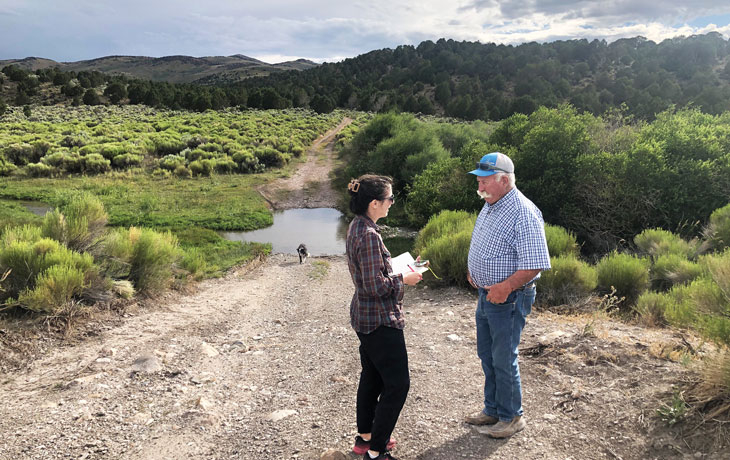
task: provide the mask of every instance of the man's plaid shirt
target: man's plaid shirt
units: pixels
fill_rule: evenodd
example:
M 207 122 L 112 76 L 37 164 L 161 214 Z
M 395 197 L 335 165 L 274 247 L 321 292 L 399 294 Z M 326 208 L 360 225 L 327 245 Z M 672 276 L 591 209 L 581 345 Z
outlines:
M 551 268 L 544 230 L 544 223 L 540 210 L 515 187 L 493 205 L 485 204 L 478 217 L 473 232 L 468 257 L 468 270 L 476 286 L 490 286 L 503 281 L 518 270 L 542 269 L 543 270 Z M 539 273 L 533 280 L 539 278 Z
M 381 325 L 403 330 L 405 324 L 402 309 L 402 301 L 404 293 L 404 286 L 402 274 L 392 275 L 391 256 L 383 242 L 376 224 L 366 216 L 357 215 L 349 226 L 346 244 L 349 269 L 356 289 L 351 302 L 350 309 L 351 325 L 358 332 L 368 334 Z

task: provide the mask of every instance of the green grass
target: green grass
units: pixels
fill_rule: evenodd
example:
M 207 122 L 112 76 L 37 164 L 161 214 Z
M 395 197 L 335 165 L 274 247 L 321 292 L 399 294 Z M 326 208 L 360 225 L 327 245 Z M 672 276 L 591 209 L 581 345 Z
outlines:
M 271 249 L 270 244 L 266 244 L 230 241 L 223 238 L 214 231 L 207 229 L 195 227 L 173 231 L 178 238 L 180 245 L 183 249 L 195 249 L 203 256 L 205 263 L 204 273 L 206 277 L 220 277 L 224 272 L 233 267 L 247 262 L 260 255 L 270 253 Z
M 0 213 L 8 214 L 8 221 L 19 222 L 32 219 L 15 206 L 8 205 L 9 199 L 42 201 L 54 205 L 60 203 L 68 192 L 84 190 L 96 195 L 101 199 L 109 215 L 109 226 L 135 226 L 176 228 L 203 227 L 218 230 L 250 230 L 264 227 L 273 223 L 273 218 L 264 201 L 254 187 L 270 179 L 271 173 L 255 175 L 219 175 L 189 179 L 180 179 L 172 177 L 156 177 L 140 170 L 87 177 L 79 176 L 60 178 L 42 178 L 26 179 L 6 178 L 0 185 L 0 197 L 5 205 L 0 208 Z
M 0 199 L 0 231 L 10 225 L 20 225 L 31 224 L 40 225 L 42 218 L 27 210 L 25 206 L 13 200 Z

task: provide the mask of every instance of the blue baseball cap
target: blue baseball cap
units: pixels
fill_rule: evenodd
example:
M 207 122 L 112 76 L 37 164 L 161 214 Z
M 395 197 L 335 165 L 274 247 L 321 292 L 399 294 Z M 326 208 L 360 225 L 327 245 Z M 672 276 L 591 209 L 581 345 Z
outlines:
M 480 161 L 476 165 L 476 169 L 468 173 L 478 176 L 485 177 L 498 173 L 514 173 L 514 166 L 512 160 L 507 156 L 499 152 L 494 152 L 483 156 Z

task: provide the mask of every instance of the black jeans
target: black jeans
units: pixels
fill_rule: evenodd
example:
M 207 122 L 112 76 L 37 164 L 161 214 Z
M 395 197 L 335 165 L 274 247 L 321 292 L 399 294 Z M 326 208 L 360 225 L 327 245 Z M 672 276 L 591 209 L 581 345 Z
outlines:
M 369 334 L 356 333 L 361 341 L 359 349 L 362 367 L 357 396 L 357 425 L 359 433 L 372 433 L 370 450 L 384 452 L 407 396 L 410 385 L 407 354 L 403 330 L 381 326 Z

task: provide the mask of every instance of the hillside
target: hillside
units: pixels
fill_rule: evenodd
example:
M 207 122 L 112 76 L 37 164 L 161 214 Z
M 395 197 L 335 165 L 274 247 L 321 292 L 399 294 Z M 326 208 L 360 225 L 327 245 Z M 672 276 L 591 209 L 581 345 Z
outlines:
M 271 64 L 243 55 L 238 54 L 231 56 L 193 57 L 187 56 L 167 56 L 158 58 L 139 56 L 110 56 L 73 62 L 58 62 L 44 58 L 30 57 L 22 59 L 0 61 L 0 68 L 14 64 L 24 69 L 33 71 L 55 67 L 67 72 L 97 71 L 113 75 L 123 75 L 130 78 L 175 83 L 187 83 L 196 82 L 208 84 L 230 83 L 254 76 L 264 76 L 274 73 L 289 70 L 301 70 L 316 67 L 316 63 L 302 59 L 275 64 Z

